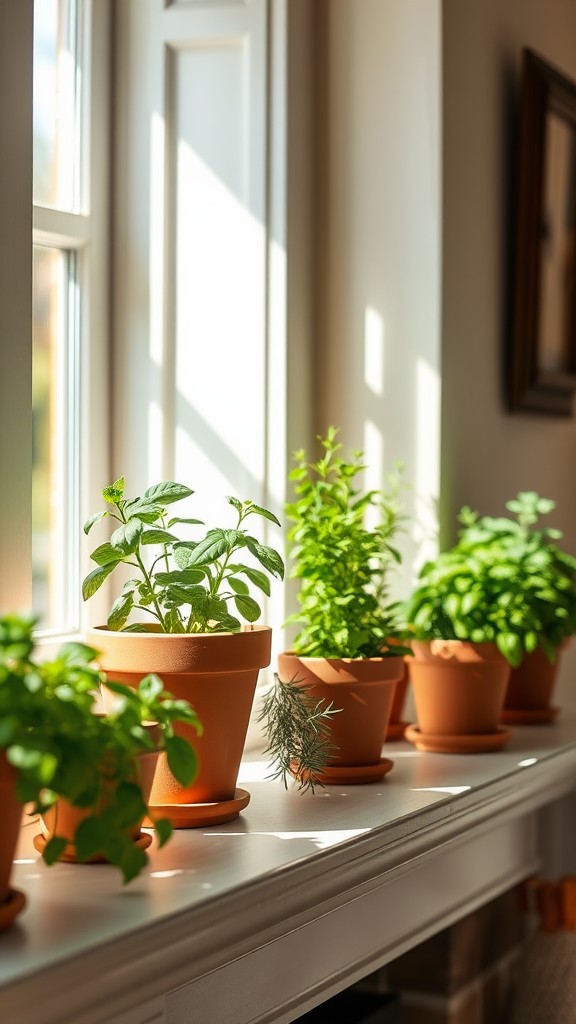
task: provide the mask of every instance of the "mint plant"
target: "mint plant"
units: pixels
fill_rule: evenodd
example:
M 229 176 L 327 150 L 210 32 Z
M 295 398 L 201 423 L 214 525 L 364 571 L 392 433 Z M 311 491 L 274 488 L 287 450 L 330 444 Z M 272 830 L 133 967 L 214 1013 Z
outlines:
M 65 643 L 52 660 L 39 661 L 34 657 L 33 618 L 11 615 L 0 618 L 0 749 L 17 772 L 17 793 L 22 803 L 33 802 L 35 812 L 44 813 L 61 799 L 90 812 L 75 831 L 74 844 L 79 861 L 101 854 L 120 869 L 126 883 L 136 876 L 147 862 L 147 854 L 136 846 L 131 835 L 148 811 L 138 780 L 137 755 L 164 749 L 171 771 L 182 785 L 189 785 L 197 774 L 197 759 L 191 744 L 173 731 L 176 722 L 185 722 L 201 733 L 201 725 L 190 703 L 172 698 L 156 675 L 143 678 L 136 691 L 106 678 L 93 664 L 98 652 L 82 643 Z M 94 697 L 103 681 L 119 698 L 116 711 L 103 715 L 94 713 Z M 67 845 L 67 839 L 56 832 L 42 852 L 48 865 L 58 860 Z M 173 829 L 167 818 L 155 821 L 160 846 L 168 840 Z M 153 738 L 143 723 L 156 722 Z
M 555 503 L 531 491 L 520 493 L 505 505 L 512 517 L 481 516 L 466 506 L 461 509 L 459 519 L 463 527 L 454 547 L 423 567 L 418 584 L 406 607 L 406 618 L 417 639 L 441 638 L 469 640 L 477 643 L 494 642 L 513 667 L 517 667 L 525 655 L 540 646 L 552 662 L 561 643 L 576 632 L 576 559 L 560 549 L 556 543 L 562 536 L 560 530 L 538 526 L 540 517 L 553 511 Z
M 251 585 L 269 596 L 271 575 L 283 580 L 284 568 L 282 559 L 276 550 L 261 543 L 244 528 L 245 521 L 253 515 L 281 525 L 273 513 L 251 501 L 228 497 L 227 501 L 237 514 L 233 528 L 211 528 L 198 539 L 181 538 L 175 529 L 203 526 L 202 520 L 170 516 L 168 507 L 194 493 L 188 486 L 168 481 L 149 487 L 141 497 L 127 499 L 124 495 L 124 481 L 123 476 L 102 491 L 102 496 L 109 508 L 90 517 L 83 527 L 87 535 L 96 523 L 108 515 L 119 522 L 109 541 L 98 546 L 90 555 L 96 566 L 84 580 L 82 590 L 84 600 L 89 599 L 119 565 L 128 565 L 136 570 L 136 575 L 125 583 L 108 616 L 107 625 L 111 630 L 144 631 L 148 628 L 142 621 L 125 625 L 135 609 L 152 616 L 160 630 L 167 633 L 190 633 L 240 630 L 241 622 L 229 609 L 230 601 L 244 621 L 254 623 L 261 614 L 260 606 L 250 592 Z M 244 561 L 245 554 L 251 555 L 251 565 Z
M 398 635 L 397 605 L 389 599 L 388 578 L 392 565 L 401 561 L 400 553 L 392 543 L 403 519 L 398 501 L 399 473 L 390 479 L 388 492 L 372 490 L 361 493 L 357 479 L 364 469 L 361 451 L 354 451 L 351 462 L 342 456 L 343 445 L 337 441 L 338 428 L 330 427 L 325 438 L 317 437 L 324 452 L 316 462 L 309 463 L 303 450 L 294 453 L 295 468 L 289 474 L 295 485 L 296 500 L 286 506 L 287 516 L 292 523 L 288 536 L 292 544 L 290 556 L 294 563 L 291 576 L 300 580 L 299 601 L 300 609 L 287 620 L 302 625 L 293 644 L 296 653 L 311 657 L 356 658 L 403 654 L 403 649 L 387 650 L 387 642 Z M 376 510 L 377 524 L 371 528 L 366 523 L 368 510 Z

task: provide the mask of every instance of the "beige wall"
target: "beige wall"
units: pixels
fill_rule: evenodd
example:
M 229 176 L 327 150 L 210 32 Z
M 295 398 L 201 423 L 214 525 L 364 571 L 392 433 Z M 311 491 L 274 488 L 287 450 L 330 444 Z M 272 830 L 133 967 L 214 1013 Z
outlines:
M 378 485 L 397 459 L 406 462 L 405 478 L 414 486 L 406 500 L 411 515 L 417 512 L 418 527 L 414 536 L 403 543 L 406 563 L 405 579 L 396 582 L 400 597 L 405 595 L 411 580 L 412 564 L 430 551 L 427 539 L 436 530 L 433 500 L 437 495 L 439 478 L 440 122 L 440 8 L 438 0 L 315 0 L 317 15 L 318 138 L 316 151 L 317 271 L 316 432 L 324 431 L 331 422 L 342 427 L 342 440 L 349 446 L 364 449 L 370 468 L 368 484 Z
M 576 79 L 576 4 L 569 0 L 443 0 L 443 121 L 442 406 L 442 517 L 444 538 L 452 540 L 457 511 L 464 502 L 492 514 L 502 513 L 505 501 L 522 489 L 534 489 L 558 502 L 553 523 L 564 530 L 566 546 L 576 554 L 576 420 L 506 413 L 502 390 L 501 358 L 505 340 L 506 311 L 511 285 L 511 216 L 513 204 L 514 139 L 522 46 L 529 46 Z M 573 649 L 565 663 L 562 684 L 576 671 L 576 653 Z
M 501 356 L 505 339 L 507 303 L 510 295 L 511 221 L 513 203 L 514 139 L 522 46 L 529 46 L 576 78 L 576 6 L 572 0 L 475 0 L 444 0 L 443 29 L 443 179 L 442 356 L 443 372 L 442 439 L 442 504 L 447 536 L 460 504 L 468 503 L 490 512 L 501 511 L 505 500 L 521 489 L 535 489 L 558 501 L 557 523 L 565 530 L 568 544 L 576 551 L 576 420 L 506 413 L 502 392 Z

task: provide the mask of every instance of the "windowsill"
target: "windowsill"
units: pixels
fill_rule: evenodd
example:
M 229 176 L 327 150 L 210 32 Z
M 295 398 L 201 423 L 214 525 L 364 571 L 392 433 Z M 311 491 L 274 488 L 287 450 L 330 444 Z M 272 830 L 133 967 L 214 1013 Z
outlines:
M 417 753 L 407 742 L 386 745 L 385 752 L 396 764 L 382 784 L 328 788 L 313 797 L 262 778 L 267 768 L 254 756 L 244 762 L 238 784 L 251 792 L 251 804 L 237 821 L 207 829 L 177 832 L 165 850 L 152 849 L 149 872 L 125 889 L 108 866 L 42 865 L 33 847 L 34 823 L 24 827 L 12 884 L 28 894 L 28 906 L 11 931 L 0 937 L 0 1017 L 27 1019 L 26 1009 L 38 1024 L 69 1018 L 79 1024 L 167 1020 L 172 1024 L 189 1019 L 190 1006 L 204 1024 L 226 1024 L 233 1001 L 236 1022 L 287 1022 L 537 869 L 535 810 L 576 787 L 576 718 L 563 714 L 555 726 L 516 729 L 508 746 L 498 754 L 453 756 Z

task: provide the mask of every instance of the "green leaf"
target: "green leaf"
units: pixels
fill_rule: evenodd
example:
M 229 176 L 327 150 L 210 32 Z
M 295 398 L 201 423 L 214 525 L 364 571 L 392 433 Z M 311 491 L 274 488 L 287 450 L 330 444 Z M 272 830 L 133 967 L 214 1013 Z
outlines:
M 256 621 L 259 617 L 261 611 L 259 606 L 255 600 L 248 596 L 236 595 L 234 598 L 234 602 L 239 612 L 247 621 L 252 622 Z
M 196 546 L 195 542 L 181 542 L 174 545 L 172 553 L 174 560 L 179 568 L 182 570 L 186 570 L 192 562 L 193 551 Z
M 173 829 L 170 820 L 165 818 L 161 818 L 154 821 L 154 827 L 156 831 L 158 839 L 158 845 L 160 849 L 170 838 L 173 832 Z
M 123 592 L 114 602 L 107 619 L 107 625 L 110 630 L 118 631 L 122 629 L 132 610 L 134 603 L 134 595 L 133 591 Z
M 133 519 L 122 525 L 112 534 L 111 540 L 111 544 L 122 551 L 126 555 L 133 553 L 138 547 L 143 529 L 142 522 L 137 519 Z
M 76 852 L 79 860 L 83 861 L 102 853 L 106 844 L 108 832 L 106 822 L 100 817 L 94 815 L 83 820 L 79 825 L 76 831 L 75 840 Z
M 143 799 L 142 792 L 139 785 L 133 782 L 123 781 L 118 786 L 116 792 L 116 818 L 121 827 L 130 828 L 136 826 L 147 812 L 147 807 Z
M 281 524 L 277 517 L 271 512 L 263 507 L 251 502 L 246 504 L 249 513 L 254 513 L 267 520 L 272 522 L 281 528 Z
M 95 660 L 97 652 L 94 648 L 83 643 L 70 641 L 61 645 L 58 650 L 58 659 L 63 661 L 67 664 L 79 663 L 83 664 L 87 664 Z
M 499 632 L 496 637 L 497 646 L 500 651 L 513 667 L 518 667 L 522 659 L 523 651 L 522 644 L 519 637 L 515 634 L 510 632 Z
M 187 740 L 180 736 L 176 735 L 171 737 L 167 737 L 165 741 L 165 745 L 168 764 L 170 770 L 180 784 L 186 786 L 190 785 L 196 776 L 198 768 L 196 753 Z
M 145 545 L 158 544 L 167 544 L 179 541 L 178 537 L 163 529 L 145 530 L 141 536 L 141 544 Z
M 236 594 L 245 595 L 249 595 L 249 589 L 247 584 L 243 581 L 230 576 L 226 580 L 227 583 Z
M 90 557 L 94 561 L 99 565 L 105 565 L 111 563 L 117 563 L 123 560 L 125 556 L 123 552 L 109 543 L 104 543 L 93 551 Z
M 206 564 L 214 561 L 226 552 L 228 548 L 227 542 L 222 530 L 210 530 L 204 539 L 199 542 L 190 553 L 190 557 L 187 563 L 187 567 L 195 565 Z
M 84 524 L 83 528 L 83 532 L 88 535 L 95 524 L 97 522 L 109 514 L 106 510 L 102 512 L 99 512 L 91 516 Z
M 146 703 L 151 703 L 164 692 L 164 683 L 156 674 L 152 673 L 144 677 L 140 682 L 138 686 L 138 693 Z
M 262 572 L 254 568 L 241 565 L 237 566 L 234 566 L 234 572 L 241 572 L 248 577 L 248 579 L 268 596 L 270 596 L 270 582 L 268 577 Z
M 52 865 L 57 862 L 60 857 L 64 852 L 67 845 L 67 839 L 53 835 L 48 841 L 42 853 L 43 858 L 47 865 Z
M 148 860 L 147 854 L 133 842 L 128 842 L 124 848 L 118 865 L 122 871 L 123 879 L 126 884 L 135 878 L 147 864 Z
M 95 569 L 84 579 L 82 586 L 82 592 L 83 600 L 88 600 L 100 587 L 108 576 L 114 569 L 118 563 L 112 562 Z
M 123 498 L 124 492 L 124 477 L 120 477 L 112 484 L 106 487 L 102 492 L 102 497 L 107 503 L 116 504 Z
M 279 554 L 272 548 L 261 544 L 251 537 L 247 539 L 247 546 L 251 552 L 264 567 L 269 572 L 280 579 L 284 579 L 284 564 Z
M 203 568 L 196 568 L 194 569 L 175 570 L 171 572 L 159 572 L 154 574 L 154 580 L 160 586 L 166 586 L 173 584 L 194 585 L 200 583 L 206 574 Z
M 229 504 L 233 506 L 241 514 L 243 510 L 243 505 L 241 501 L 233 496 L 227 496 L 226 500 L 227 500 Z
M 143 498 L 150 503 L 158 502 L 164 506 L 180 500 L 192 495 L 194 492 L 185 485 L 170 481 L 167 481 L 153 486 L 146 490 Z
M 193 525 L 205 525 L 203 521 L 198 519 L 190 518 L 186 518 L 172 517 L 168 522 L 168 527 L 170 528 L 176 524 Z

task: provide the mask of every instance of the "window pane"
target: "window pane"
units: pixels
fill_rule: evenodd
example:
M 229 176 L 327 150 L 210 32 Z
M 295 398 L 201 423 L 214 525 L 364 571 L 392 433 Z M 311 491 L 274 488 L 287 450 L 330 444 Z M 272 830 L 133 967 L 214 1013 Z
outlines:
M 78 118 L 80 77 L 77 66 L 77 30 L 76 3 L 72 0 L 34 0 L 34 169 L 33 180 L 34 202 L 71 211 L 79 209 L 79 123 Z
M 76 500 L 78 464 L 77 425 L 76 322 L 77 318 L 73 255 L 63 250 L 37 246 L 34 250 L 33 396 L 32 554 L 33 560 L 33 610 L 39 617 L 39 628 L 46 630 L 68 631 L 77 628 L 79 603 L 77 561 L 79 526 Z

